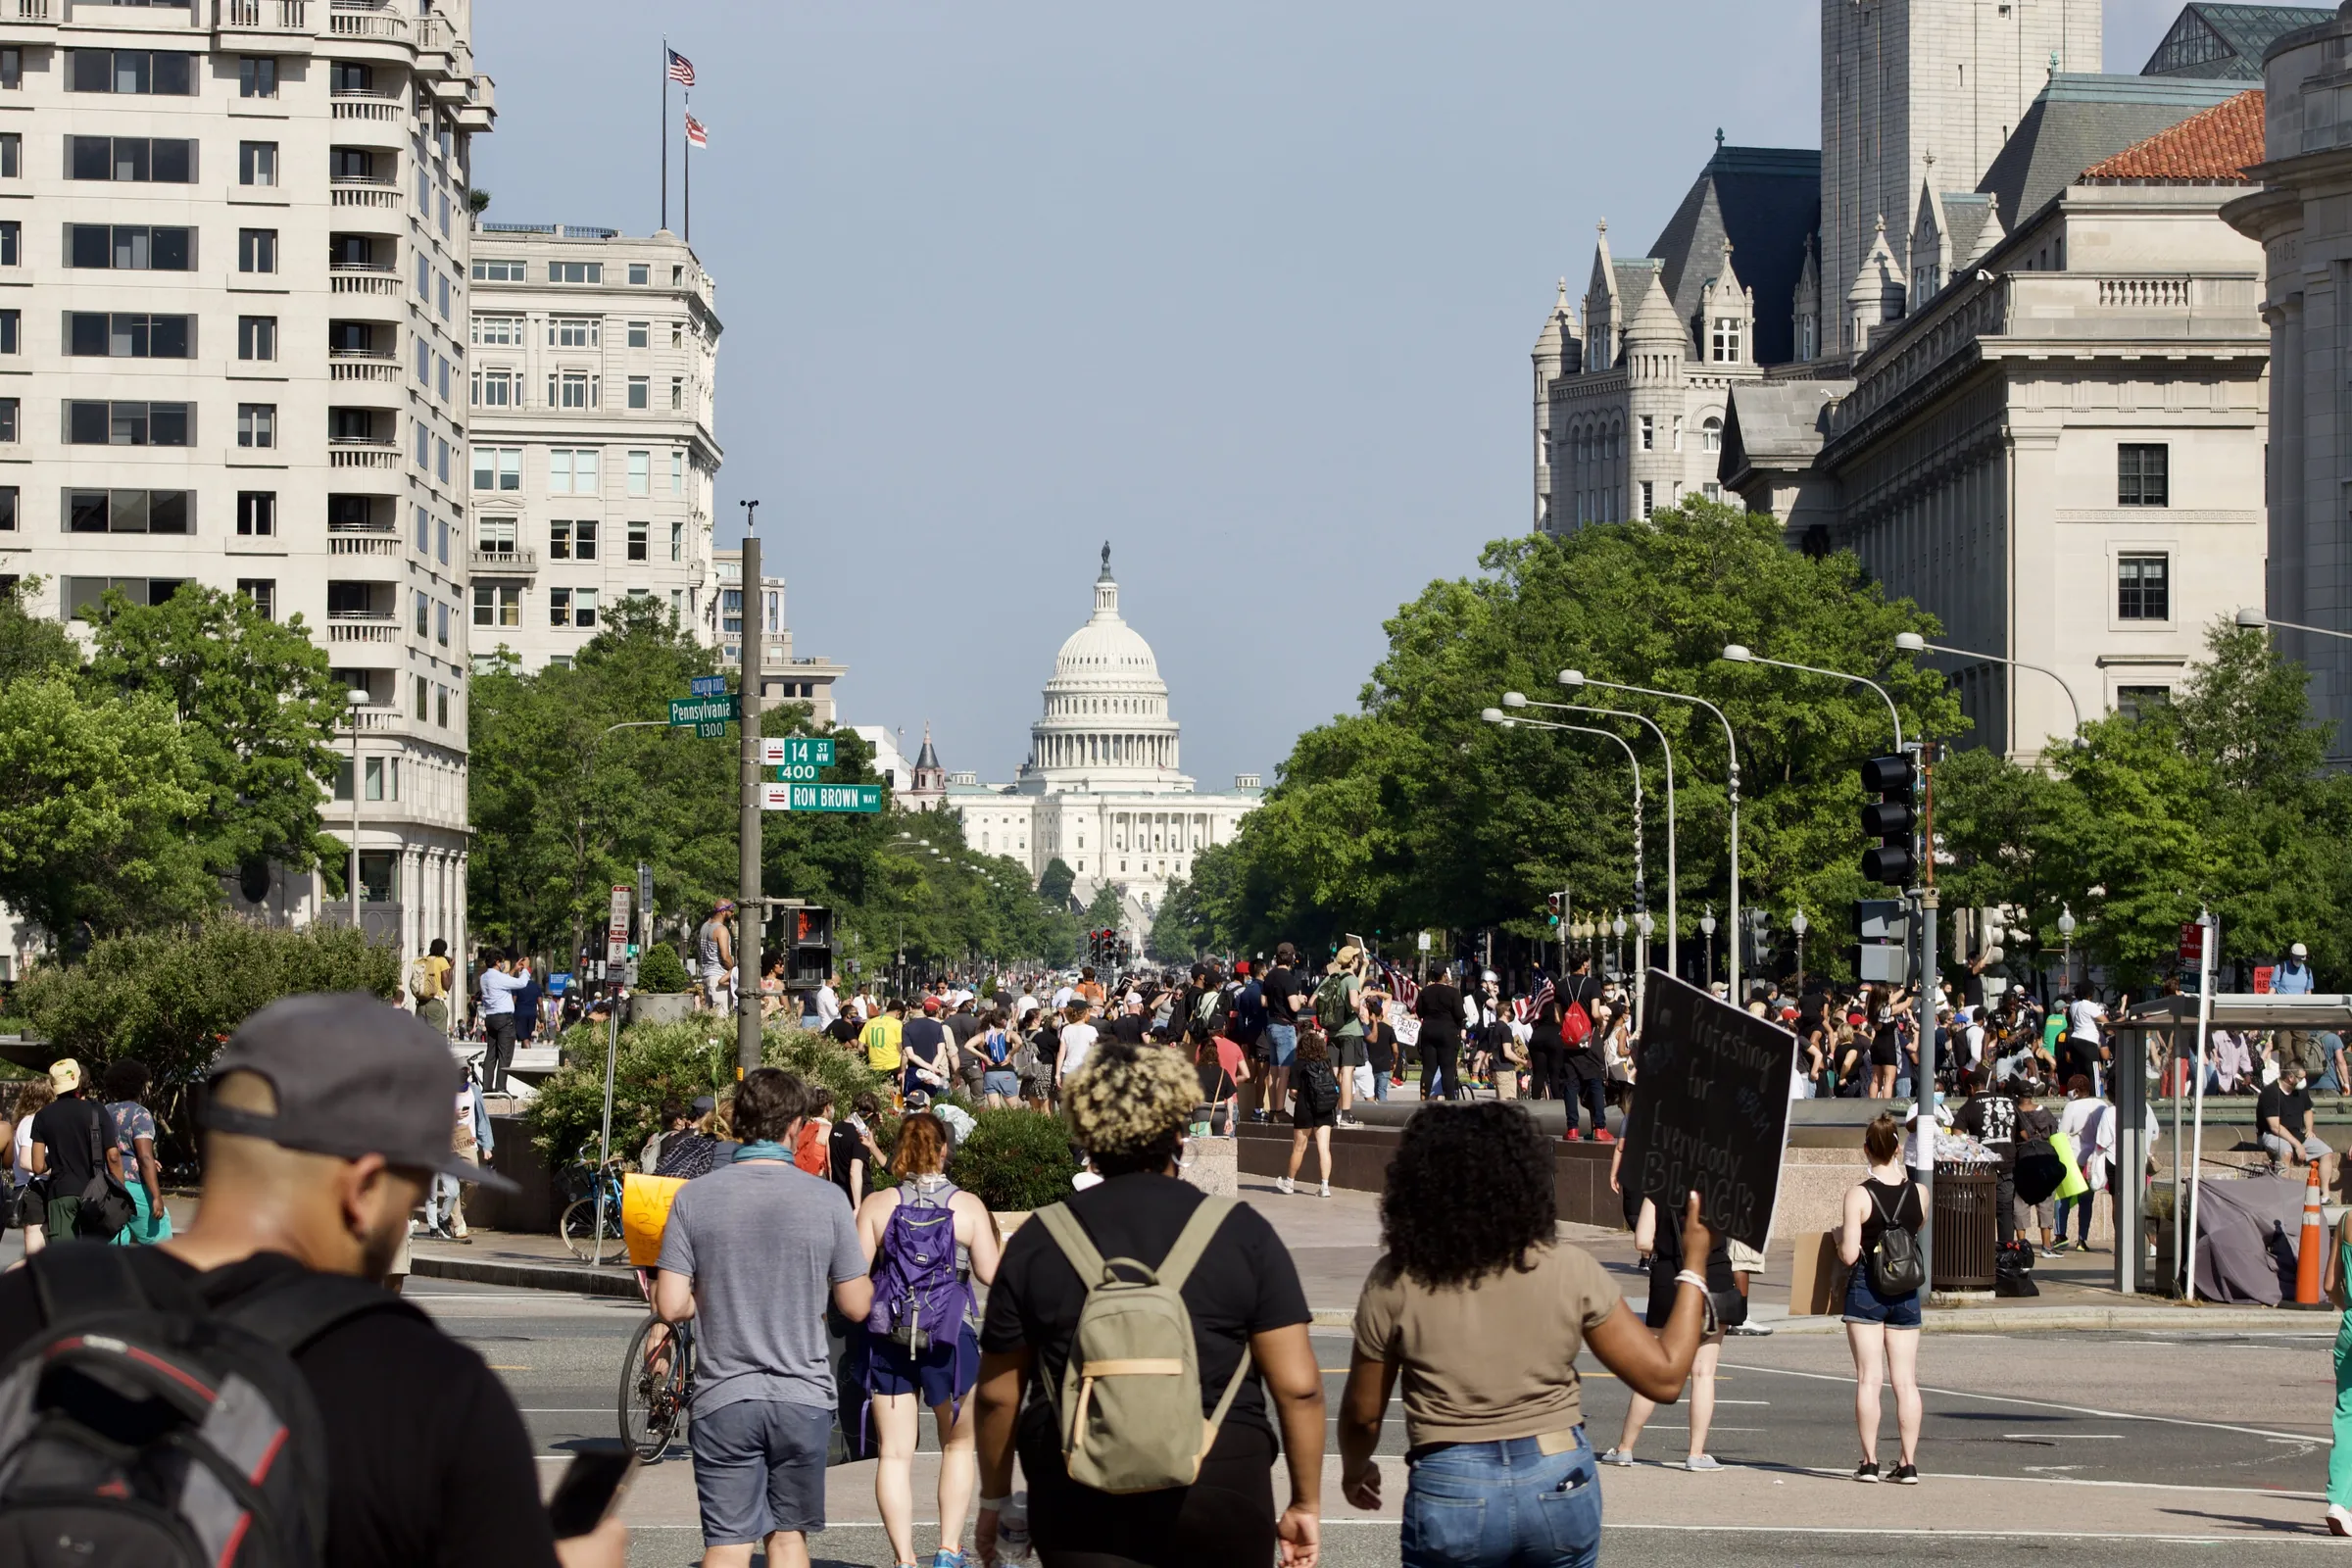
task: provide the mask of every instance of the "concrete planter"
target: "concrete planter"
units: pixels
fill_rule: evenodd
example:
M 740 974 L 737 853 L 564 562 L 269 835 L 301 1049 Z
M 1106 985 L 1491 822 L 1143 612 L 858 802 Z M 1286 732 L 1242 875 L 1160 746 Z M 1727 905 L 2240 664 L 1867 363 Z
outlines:
M 689 1017 L 693 1009 L 693 997 L 691 993 L 665 994 L 640 994 L 630 997 L 629 1022 L 660 1024 L 679 1022 Z

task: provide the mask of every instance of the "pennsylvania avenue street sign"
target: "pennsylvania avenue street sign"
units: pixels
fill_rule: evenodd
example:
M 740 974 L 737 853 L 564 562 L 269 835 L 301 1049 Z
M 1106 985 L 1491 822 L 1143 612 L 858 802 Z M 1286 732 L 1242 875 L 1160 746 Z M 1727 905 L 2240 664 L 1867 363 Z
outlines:
M 715 696 L 699 696 L 680 699 L 670 698 L 668 723 L 672 728 L 732 721 L 740 719 L 740 699 L 734 696 L 724 694 Z

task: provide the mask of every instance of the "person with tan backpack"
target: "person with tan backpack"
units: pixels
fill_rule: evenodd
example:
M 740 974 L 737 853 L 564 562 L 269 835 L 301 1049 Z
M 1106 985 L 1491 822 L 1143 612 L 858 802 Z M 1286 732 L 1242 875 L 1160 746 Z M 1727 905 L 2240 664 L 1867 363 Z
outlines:
M 982 1324 L 977 1424 L 981 1498 L 974 1549 L 981 1563 L 995 1562 L 1017 1453 L 1030 1490 L 1027 1516 L 1044 1568 L 1115 1560 L 1163 1568 L 1215 1568 L 1279 1560 L 1289 1568 L 1314 1568 L 1319 1548 L 1325 1412 L 1321 1380 L 1308 1338 L 1309 1310 L 1291 1256 L 1260 1214 L 1176 1179 L 1176 1163 L 1200 1086 L 1182 1053 L 1111 1040 L 1098 1046 L 1061 1089 L 1065 1120 L 1102 1181 L 1038 1212 L 1007 1243 Z M 1271 1482 L 1278 1421 L 1292 1496 L 1278 1518 Z

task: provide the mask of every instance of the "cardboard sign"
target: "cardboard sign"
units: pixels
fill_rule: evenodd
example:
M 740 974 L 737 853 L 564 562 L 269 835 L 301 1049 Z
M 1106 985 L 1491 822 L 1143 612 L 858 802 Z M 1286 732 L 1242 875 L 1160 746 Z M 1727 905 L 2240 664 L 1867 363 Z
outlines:
M 1635 1097 L 1624 1165 L 1638 1193 L 1657 1204 L 1661 1223 L 1678 1223 L 1690 1191 L 1700 1193 L 1703 1217 L 1720 1233 L 1761 1250 L 1768 1245 L 1787 1142 L 1796 1040 L 1793 1034 L 1658 970 L 1649 972 Z

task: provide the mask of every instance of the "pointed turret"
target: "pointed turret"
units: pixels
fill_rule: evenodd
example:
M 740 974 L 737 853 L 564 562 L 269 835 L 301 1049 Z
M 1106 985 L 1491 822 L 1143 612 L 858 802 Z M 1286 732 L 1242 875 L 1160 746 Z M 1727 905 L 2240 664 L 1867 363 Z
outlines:
M 1884 215 L 1879 216 L 1871 246 L 1846 295 L 1845 350 L 1858 355 L 1868 349 L 1874 331 L 1904 317 L 1908 282 L 1887 242 Z
M 1728 236 L 1722 242 L 1717 271 L 1702 288 L 1698 326 L 1700 354 L 1710 365 L 1739 365 L 1753 362 L 1754 312 L 1753 291 L 1742 286 L 1734 265 L 1733 246 Z

